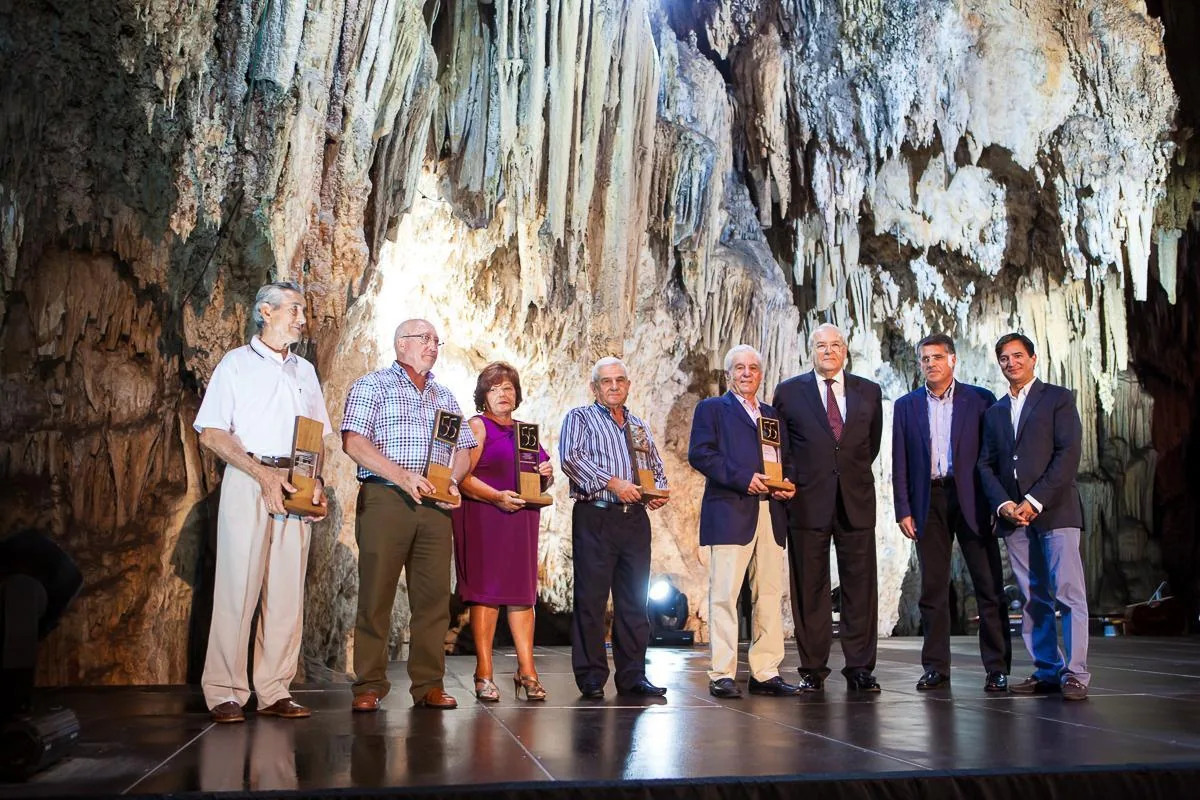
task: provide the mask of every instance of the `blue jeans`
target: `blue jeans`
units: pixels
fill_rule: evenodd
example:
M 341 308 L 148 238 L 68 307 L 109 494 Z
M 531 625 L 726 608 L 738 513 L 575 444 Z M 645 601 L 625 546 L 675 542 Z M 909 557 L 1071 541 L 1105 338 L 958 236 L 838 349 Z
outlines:
M 1024 598 L 1022 636 L 1035 665 L 1034 678 L 1056 684 L 1072 676 L 1086 687 L 1091 680 L 1087 670 L 1088 612 L 1084 572 L 1080 554 L 1080 528 L 1060 528 L 1043 531 L 1034 526 L 1016 528 L 1005 540 L 1015 578 Z M 1062 613 L 1062 650 L 1059 645 L 1055 609 Z

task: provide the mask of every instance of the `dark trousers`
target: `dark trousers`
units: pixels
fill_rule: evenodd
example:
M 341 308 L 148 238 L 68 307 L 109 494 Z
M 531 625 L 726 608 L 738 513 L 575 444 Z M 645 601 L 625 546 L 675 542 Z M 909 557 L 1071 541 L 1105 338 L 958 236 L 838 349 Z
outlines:
M 951 619 L 949 604 L 950 571 L 953 540 L 957 537 L 974 589 L 979 615 L 979 639 L 982 662 L 987 671 L 1009 672 L 1011 661 L 1011 643 L 1006 609 L 1002 597 L 1003 578 L 998 542 L 992 535 L 972 532 L 962 512 L 953 482 L 943 486 L 932 486 L 929 515 L 917 541 L 917 551 L 921 566 L 922 585 L 919 603 L 924 635 L 922 661 L 924 668 L 950 675 L 950 638 Z
M 390 689 L 387 671 L 391 614 L 402 569 L 406 578 L 410 609 L 410 652 L 407 664 L 412 698 L 419 701 L 431 688 L 442 688 L 445 668 L 445 641 L 450 621 L 451 523 L 449 513 L 429 505 L 415 505 L 408 496 L 387 485 L 364 483 L 360 486 L 357 506 L 356 537 L 359 548 L 359 591 L 355 632 L 354 668 L 357 679 L 352 689 L 356 695 L 372 689 L 384 697 Z
M 613 600 L 612 647 L 617 690 L 624 690 L 645 677 L 645 658 L 650 632 L 647 604 L 651 551 L 651 530 L 647 513 L 643 506 L 632 506 L 626 512 L 618 508 L 600 508 L 578 501 L 573 508 L 572 529 L 573 545 L 574 611 L 572 619 L 572 664 L 576 682 L 581 688 L 588 684 L 604 685 L 609 674 L 605 642 L 605 615 L 610 588 Z
M 832 610 L 829 562 L 831 541 L 836 553 L 841 591 L 840 638 L 845 659 L 844 675 L 873 671 L 876 661 L 878 617 L 878 602 L 875 529 L 850 529 L 839 491 L 836 518 L 830 529 L 818 530 L 789 527 L 790 562 L 794 587 L 793 606 L 800 671 L 824 679 L 830 672 L 827 664 L 832 644 Z

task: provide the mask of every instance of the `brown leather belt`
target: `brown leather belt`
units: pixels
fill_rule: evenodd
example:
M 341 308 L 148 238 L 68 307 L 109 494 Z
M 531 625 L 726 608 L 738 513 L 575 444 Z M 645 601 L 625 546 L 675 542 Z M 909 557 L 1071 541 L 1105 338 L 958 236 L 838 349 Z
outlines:
M 285 469 L 289 469 L 293 466 L 291 457 L 263 456 L 250 453 L 259 463 L 268 466 Z

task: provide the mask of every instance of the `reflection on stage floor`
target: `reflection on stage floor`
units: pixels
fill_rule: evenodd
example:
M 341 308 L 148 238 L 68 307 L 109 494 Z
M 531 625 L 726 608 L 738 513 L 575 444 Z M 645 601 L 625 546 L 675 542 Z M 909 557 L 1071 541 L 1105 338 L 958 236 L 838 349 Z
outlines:
M 602 702 L 580 699 L 570 672 L 569 648 L 538 648 L 537 664 L 550 697 L 542 704 L 515 700 L 510 675 L 516 664 L 511 652 L 498 652 L 496 681 L 504 693 L 499 704 L 481 704 L 472 697 L 472 657 L 449 657 L 447 687 L 461 705 L 450 713 L 411 708 L 403 663 L 392 664 L 393 690 L 378 713 L 351 713 L 348 684 L 296 686 L 295 698 L 315 711 L 310 719 L 291 721 L 249 715 L 245 724 L 213 725 L 195 687 L 69 689 L 41 693 L 40 703 L 61 703 L 78 713 L 82 735 L 71 757 L 24 784 L 0 784 L 0 797 L 283 790 L 319 791 L 344 787 L 402 787 L 731 776 L 819 775 L 852 778 L 884 774 L 982 770 L 1016 771 L 1133 764 L 1200 764 L 1200 639 L 1093 639 L 1090 700 L 1066 704 L 1057 695 L 1022 697 L 983 693 L 984 676 L 972 639 L 955 638 L 952 689 L 918 693 L 920 639 L 882 640 L 877 675 L 884 690 L 878 695 L 849 694 L 835 669 L 823 693 L 795 698 L 760 697 L 717 701 L 707 693 L 707 648 L 650 650 L 649 679 L 670 689 L 665 699 L 618 698 L 610 682 Z M 1012 674 L 1019 680 L 1031 670 L 1022 652 Z M 784 675 L 794 677 L 795 649 L 789 647 Z

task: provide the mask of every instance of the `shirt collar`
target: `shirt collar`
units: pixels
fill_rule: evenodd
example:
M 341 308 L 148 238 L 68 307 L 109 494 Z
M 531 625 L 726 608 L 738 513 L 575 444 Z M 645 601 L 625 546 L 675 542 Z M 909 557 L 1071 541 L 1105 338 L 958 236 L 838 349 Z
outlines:
M 250 341 L 250 346 L 253 352 L 262 358 L 284 363 L 293 362 L 298 359 L 297 355 L 289 350 L 287 357 L 285 358 L 280 357 L 278 353 L 272 350 L 263 342 L 258 334 L 255 334 Z
M 940 402 L 947 402 L 953 399 L 955 388 L 958 382 L 953 380 L 942 396 L 935 395 L 929 388 L 928 384 L 925 385 L 926 394 L 929 399 Z
M 398 361 L 394 360 L 389 368 L 391 370 L 416 389 L 416 385 L 408 374 L 407 370 Z M 426 382 L 426 388 L 428 389 L 435 379 L 432 369 L 425 374 Z
M 1032 386 L 1036 380 L 1035 378 L 1024 385 L 1015 396 L 1013 396 L 1010 388 L 1008 392 L 1010 398 L 1024 400 L 1027 396 Z
M 845 383 L 844 378 L 844 367 L 831 377 L 835 385 L 840 385 L 844 387 Z M 823 377 L 814 368 L 813 373 L 816 381 L 820 384 L 824 385 L 827 379 Z
M 727 392 L 738 400 L 745 407 L 752 409 L 757 409 L 760 405 L 756 397 L 753 402 L 747 400 L 740 394 L 731 389 Z

